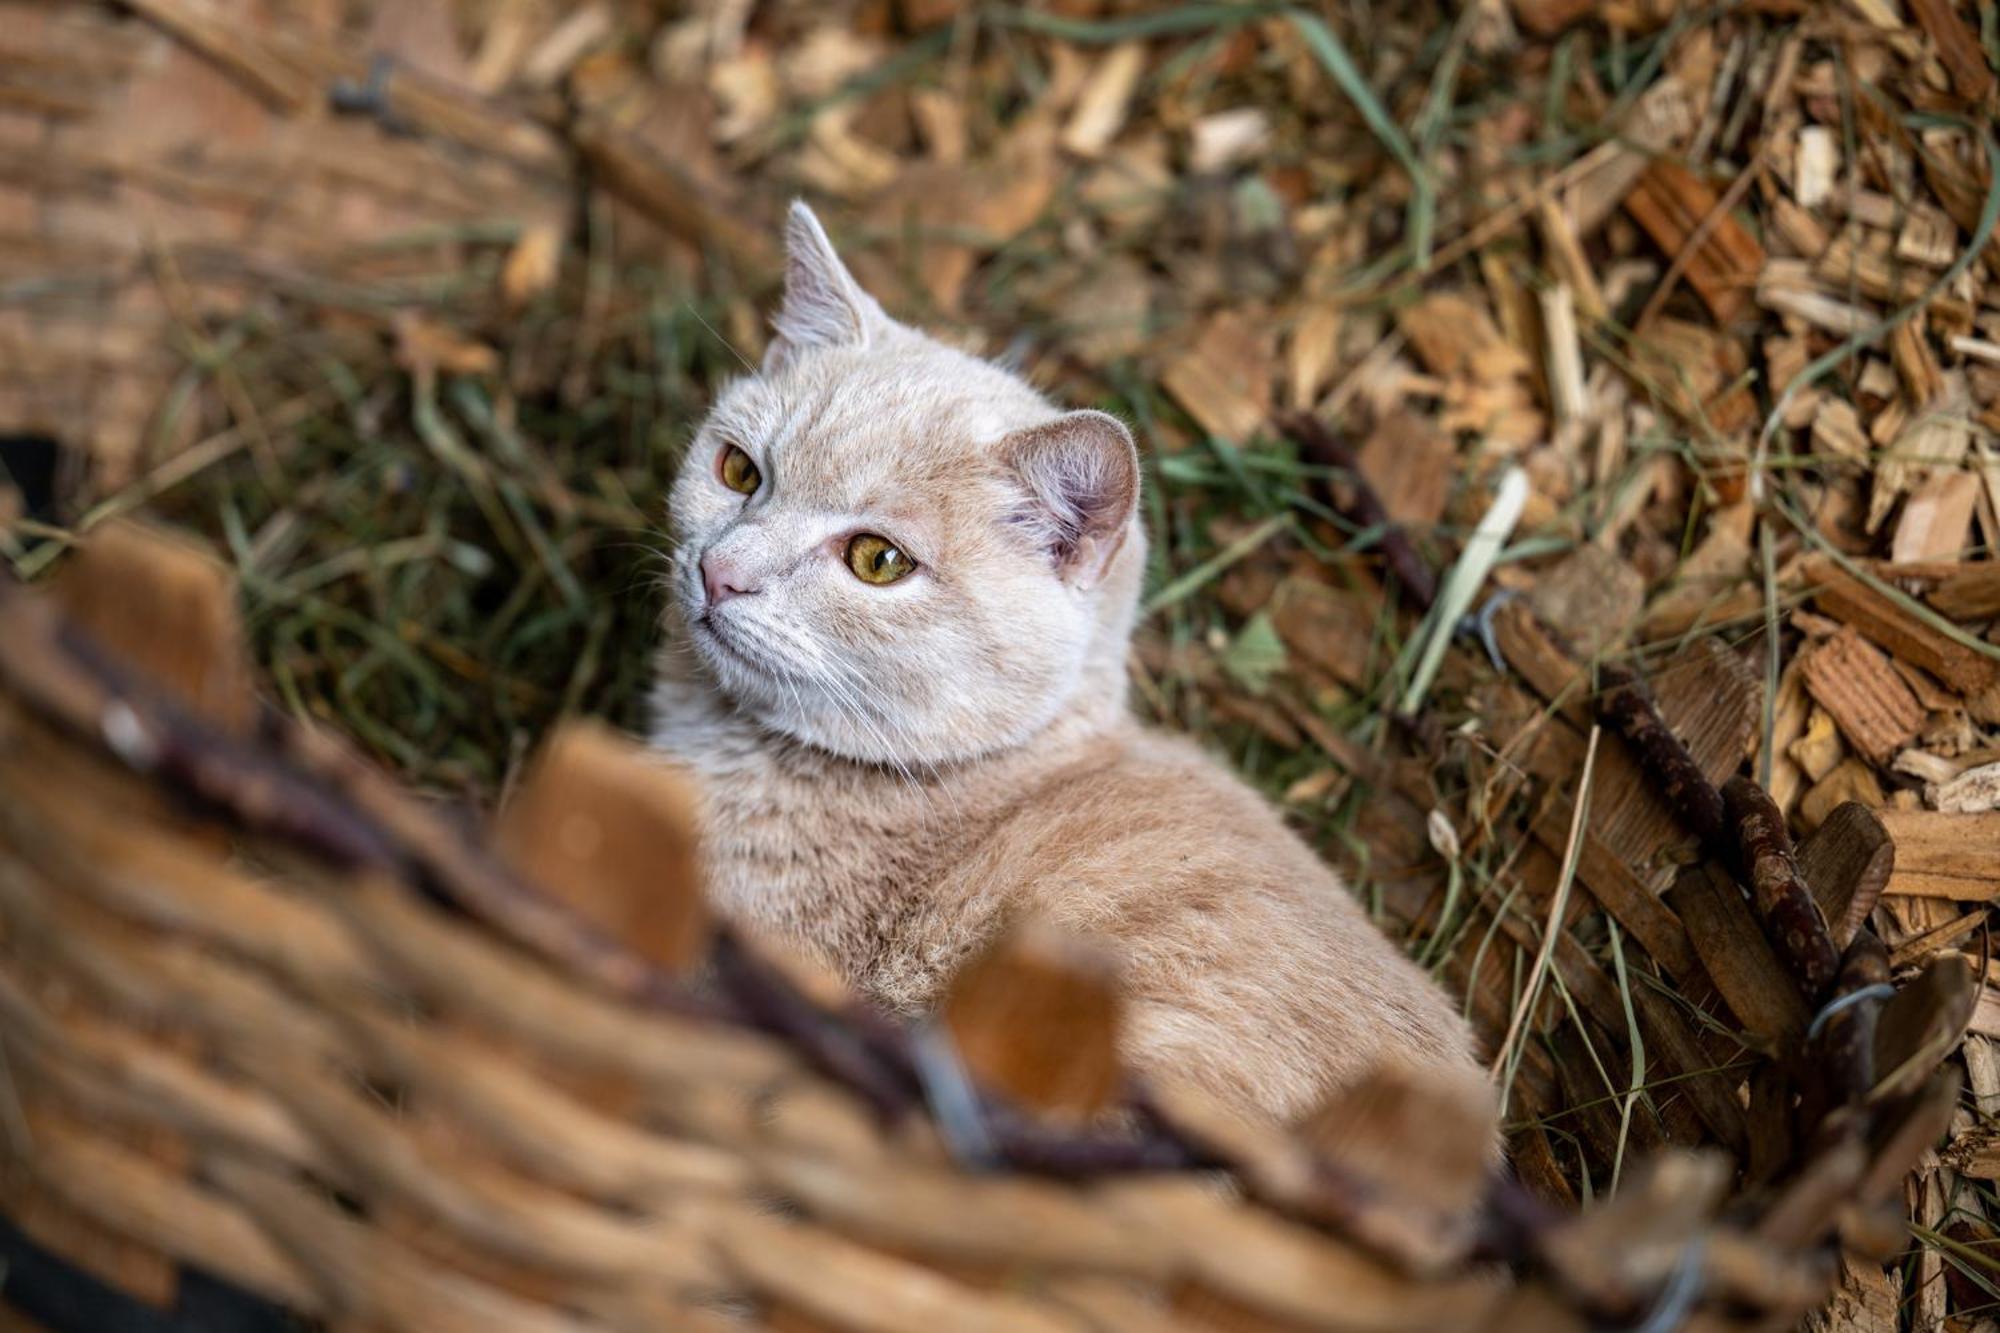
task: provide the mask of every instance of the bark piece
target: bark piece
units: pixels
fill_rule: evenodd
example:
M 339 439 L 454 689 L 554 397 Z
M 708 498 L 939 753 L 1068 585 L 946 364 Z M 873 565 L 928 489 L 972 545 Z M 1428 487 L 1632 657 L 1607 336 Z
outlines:
M 1671 261 L 1692 244 L 1694 253 L 1686 262 L 1686 277 L 1716 318 L 1726 323 L 1740 313 L 1756 283 L 1765 258 L 1761 245 L 1731 214 L 1715 212 L 1719 196 L 1705 182 L 1669 158 L 1658 159 L 1648 168 L 1624 203 L 1627 209 Z
M 1801 877 L 1782 814 L 1766 793 L 1748 778 L 1732 778 L 1722 789 L 1726 811 L 1740 848 L 1739 861 L 1767 935 L 1809 1000 L 1816 1002 L 1831 988 L 1841 962 L 1820 909 Z
M 1861 637 L 1851 624 L 1812 651 L 1802 668 L 1806 689 L 1835 722 L 1856 750 L 1876 765 L 1884 765 L 1915 736 L 1925 714 L 1906 682 L 1892 669 L 1888 656 Z
M 1723 998 L 1746 1033 L 1761 1044 L 1771 1049 L 1802 1034 L 1810 1017 L 1804 1002 L 1759 926 L 1739 888 L 1710 865 L 1685 866 L 1669 892 L 1668 904 L 1686 925 L 1695 948 Z
M 1845 949 L 1854 939 L 1890 879 L 1896 860 L 1896 845 L 1877 813 L 1856 801 L 1836 807 L 1814 832 L 1800 841 L 1796 854 L 1799 872 L 1820 907 L 1836 946 Z

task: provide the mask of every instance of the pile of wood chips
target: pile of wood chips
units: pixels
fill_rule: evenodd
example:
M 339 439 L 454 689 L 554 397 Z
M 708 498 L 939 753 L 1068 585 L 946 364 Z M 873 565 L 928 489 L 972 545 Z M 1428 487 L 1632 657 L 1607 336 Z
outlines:
M 1741 894 L 1694 871 L 1696 836 L 1590 704 L 1607 663 L 1642 679 L 1710 782 L 1754 773 L 1791 820 L 1836 943 L 1872 928 L 1898 977 L 1970 975 L 1918 1047 L 1956 1050 L 1969 1089 L 1946 1144 L 1908 1186 L 1917 1240 L 1904 1263 L 1849 1263 L 1838 1327 L 1993 1327 L 2000 1168 L 2000 998 L 1986 973 L 1988 905 L 2000 891 L 2000 157 L 1992 11 L 1949 0 L 1754 0 L 1691 11 L 1649 0 L 1470 0 L 1451 13 L 1063 2 L 1024 10 L 945 0 L 642 4 L 147 0 L 126 6 L 1 4 L 0 426 L 52 430 L 87 458 L 93 494 L 154 495 L 246 448 L 274 468 L 318 398 L 273 398 L 230 372 L 232 339 L 297 336 L 371 390 L 412 377 L 478 379 L 501 403 L 574 382 L 517 346 L 521 311 L 565 310 L 577 363 L 639 299 L 612 275 L 642 263 L 676 275 L 743 357 L 757 358 L 776 261 L 768 226 L 792 192 L 813 197 L 862 278 L 894 312 L 1018 356 L 1053 393 L 1125 412 L 1146 443 L 1159 568 L 1133 671 L 1141 708 L 1229 745 L 1441 971 L 1461 986 L 1503 1069 L 1519 1170 L 1551 1197 L 1603 1191 L 1642 1147 L 1719 1142 L 1751 1182 L 1786 1159 L 1784 1085 L 1745 1077 L 1755 1055 L 1808 1021 Z M 1400 718 L 1420 646 L 1455 629 L 1419 582 L 1450 575 L 1509 468 L 1529 486 L 1493 584 L 1515 598 L 1451 641 L 1414 717 Z M 1353 469 L 1272 417 L 1300 412 L 1352 446 Z M 1537 990 L 1545 927 L 1568 927 Z

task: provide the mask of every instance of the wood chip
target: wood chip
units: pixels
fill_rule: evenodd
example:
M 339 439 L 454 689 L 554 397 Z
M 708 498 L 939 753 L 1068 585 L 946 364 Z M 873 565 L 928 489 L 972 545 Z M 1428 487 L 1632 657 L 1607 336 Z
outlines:
M 1799 206 L 1804 209 L 1814 209 L 1822 205 L 1832 193 L 1839 164 L 1839 154 L 1834 129 L 1824 126 L 1806 126 L 1800 130 L 1797 143 L 1793 192 Z
M 1800 799 L 1798 813 L 1801 823 L 1808 828 L 1816 829 L 1828 819 L 1837 808 L 1851 801 L 1873 809 L 1886 805 L 1886 798 L 1873 769 L 1865 762 L 1851 757 L 1844 760 Z
M 1085 85 L 1060 138 L 1062 147 L 1080 156 L 1095 157 L 1106 149 L 1125 124 L 1134 92 L 1145 69 L 1146 48 L 1142 42 L 1131 42 L 1117 46 L 1099 61 Z
M 1800 873 L 1826 917 L 1835 945 L 1844 950 L 1867 920 L 1889 880 L 1895 863 L 1895 846 L 1879 815 L 1861 803 L 1846 803 L 1835 808 L 1813 833 L 1801 840 L 1795 853 Z
M 1840 569 L 1832 560 L 1814 556 L 1801 570 L 1820 611 L 1848 624 L 1889 652 L 1930 672 L 1950 688 L 1965 696 L 1980 694 L 2000 680 L 2000 662 L 1943 634 L 1874 588 Z
M 1883 825 L 1896 845 L 1896 866 L 1887 890 L 1891 894 L 1946 898 L 1967 901 L 1988 901 L 2000 891 L 2000 813 L 1961 814 L 1887 809 L 1879 812 Z
M 1594 544 L 1583 544 L 1543 574 L 1529 595 L 1531 606 L 1539 616 L 1562 635 L 1577 652 L 1588 658 L 1595 658 L 1622 640 L 1636 620 L 1644 599 L 1644 579 L 1628 562 Z
M 1977 813 L 2000 808 L 2000 762 L 1970 768 L 1926 789 L 1926 800 L 1934 808 L 1945 813 Z
M 1360 472 L 1375 490 L 1391 520 L 1421 530 L 1436 524 L 1443 517 L 1453 481 L 1453 464 L 1457 454 L 1455 442 L 1426 417 L 1413 412 L 1397 411 L 1385 417 L 1365 442 L 1356 459 Z
M 1742 310 L 1765 265 L 1765 254 L 1756 239 L 1730 214 L 1716 214 L 1717 194 L 1707 184 L 1673 160 L 1662 157 L 1650 166 L 1625 201 L 1625 206 L 1671 261 L 1694 243 L 1693 255 L 1686 262 L 1686 277 L 1718 320 L 1728 323 Z M 1699 229 L 1705 229 L 1707 235 L 1696 238 Z
M 1860 461 L 1867 456 L 1870 447 L 1854 405 L 1842 399 L 1828 398 L 1823 400 L 1812 421 L 1811 444 L 1814 453 Z
M 1860 753 L 1876 764 L 1886 764 L 1896 751 L 1913 739 L 1925 716 L 1910 688 L 1891 666 L 1887 656 L 1864 639 L 1852 626 L 1844 626 L 1840 632 L 1813 650 L 1802 667 L 1805 688 Z
M 1953 559 L 1967 548 L 1974 509 L 1982 492 L 1978 478 L 1965 471 L 1948 471 L 1935 474 L 1911 492 L 1898 523 L 1892 546 L 1892 559 L 1898 563 Z
M 1265 427 L 1270 415 L 1274 357 L 1268 333 L 1255 326 L 1245 315 L 1233 311 L 1219 314 L 1206 326 L 1194 344 L 1168 367 L 1161 380 L 1166 388 L 1209 434 L 1222 439 L 1245 443 Z
M 1791 743 L 1786 753 L 1799 768 L 1807 781 L 1816 783 L 1825 777 L 1845 756 L 1845 748 L 1840 739 L 1833 717 L 1822 707 L 1813 707 L 1810 712 L 1804 733 Z M 1803 660 L 1810 660 L 1810 652 Z

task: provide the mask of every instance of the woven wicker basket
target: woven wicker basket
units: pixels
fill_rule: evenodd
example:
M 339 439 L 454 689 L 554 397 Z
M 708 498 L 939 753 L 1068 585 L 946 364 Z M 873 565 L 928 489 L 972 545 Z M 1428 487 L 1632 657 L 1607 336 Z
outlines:
M 1825 1297 L 1839 1246 L 1881 1256 L 1898 1244 L 1900 1181 L 1948 1118 L 1956 1090 L 1929 1062 L 1822 1121 L 1814 1148 L 1778 1183 L 1730 1198 L 1732 1169 L 1720 1155 L 1676 1154 L 1629 1172 L 1619 1197 L 1577 1216 L 1559 1216 L 1487 1172 L 1464 1109 L 1418 1087 L 1382 1084 L 1349 1095 L 1302 1138 L 1256 1130 L 1162 1089 L 1085 1120 L 1110 1010 L 1061 953 L 1023 941 L 964 980 L 947 1025 L 915 1034 L 886 1025 L 701 919 L 685 803 L 672 779 L 600 732 L 565 732 L 516 796 L 492 844 L 399 791 L 321 735 L 254 710 L 225 583 L 199 559 L 134 530 L 113 530 L 69 563 L 52 594 L 0 587 L 0 1114 L 14 1263 L 0 1300 L 43 1322 L 63 1317 L 37 1273 L 85 1274 L 154 1308 L 182 1310 L 215 1279 L 266 1306 L 343 1326 L 431 1331 L 755 1326 L 841 1329 L 1580 1328 L 1604 1319 L 1725 1327 L 1789 1323 Z M 1018 1020 L 1040 1007 L 1060 1041 Z M 699 996 L 674 974 L 701 965 Z

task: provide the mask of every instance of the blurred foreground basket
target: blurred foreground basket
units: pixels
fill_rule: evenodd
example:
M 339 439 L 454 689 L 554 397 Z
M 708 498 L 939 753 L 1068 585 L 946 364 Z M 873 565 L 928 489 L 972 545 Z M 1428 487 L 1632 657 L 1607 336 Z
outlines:
M 1785 1326 L 1825 1299 L 1842 1249 L 1880 1261 L 1901 1243 L 1900 1183 L 1945 1126 L 1957 1092 L 1917 1020 L 1946 1013 L 1951 980 L 1927 976 L 1884 1005 L 1873 1065 L 1889 1071 L 1825 1116 L 1793 1166 L 1757 1189 L 1739 1189 L 1724 1154 L 1678 1153 L 1628 1171 L 1618 1197 L 1572 1217 L 1487 1174 L 1476 1108 L 1390 1080 L 1346 1095 L 1296 1138 L 1238 1124 L 1174 1090 L 1130 1091 L 1104 1115 L 1111 992 L 1059 945 L 1017 939 L 971 970 L 936 1028 L 910 1033 L 867 1015 L 815 979 L 708 925 L 693 887 L 689 806 L 676 780 L 606 734 L 578 728 L 557 736 L 489 839 L 423 806 L 317 733 L 255 709 L 226 583 L 203 559 L 158 538 L 114 526 L 71 561 L 51 593 L 0 586 L 0 1101 L 11 1256 L 0 1309 L 55 1323 L 65 1262 L 147 1306 L 184 1309 L 191 1271 L 272 1307 L 347 1328 L 493 1330 L 763 1326 L 796 1329 L 1557 1328 Z

